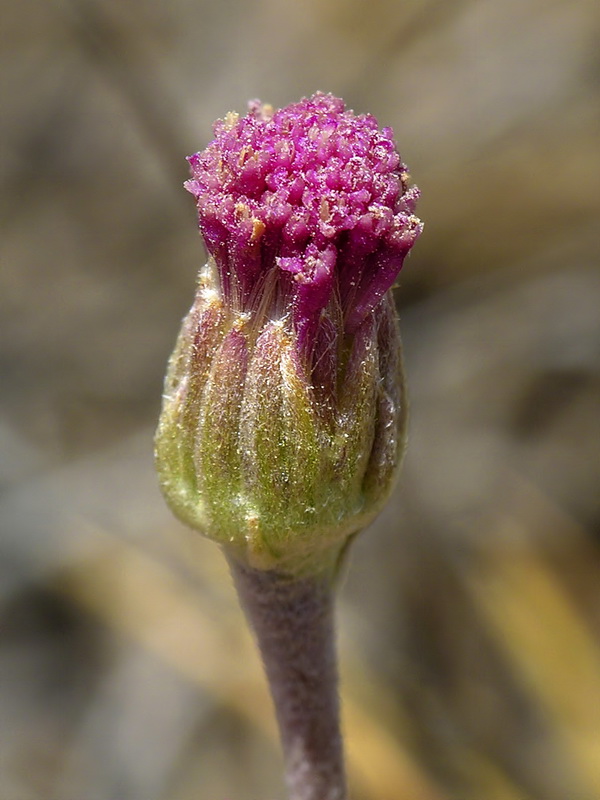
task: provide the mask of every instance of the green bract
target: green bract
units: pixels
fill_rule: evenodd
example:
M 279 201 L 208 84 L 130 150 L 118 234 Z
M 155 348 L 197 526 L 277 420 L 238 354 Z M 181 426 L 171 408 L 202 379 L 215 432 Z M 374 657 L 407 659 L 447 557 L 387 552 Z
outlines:
M 405 413 L 399 339 L 392 298 L 388 295 L 349 341 L 341 341 L 334 387 L 312 382 L 288 321 L 250 318 L 226 310 L 213 287 L 203 284 L 184 324 L 169 365 L 156 443 L 156 458 L 163 492 L 174 513 L 185 523 L 226 546 L 251 565 L 293 572 L 311 571 L 331 568 L 348 538 L 371 521 L 388 497 L 404 446 Z

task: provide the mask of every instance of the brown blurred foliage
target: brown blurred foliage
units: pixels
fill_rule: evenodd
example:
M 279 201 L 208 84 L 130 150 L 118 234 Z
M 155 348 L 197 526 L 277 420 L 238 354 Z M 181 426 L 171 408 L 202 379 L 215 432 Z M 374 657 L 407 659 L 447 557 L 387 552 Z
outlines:
M 405 0 L 247 0 L 151 2 L 147 0 L 7 0 L 2 8 L 1 326 L 0 794 L 4 800 L 270 800 L 283 794 L 274 724 L 259 665 L 217 548 L 179 528 L 161 502 L 152 468 L 152 439 L 165 363 L 203 258 L 191 199 L 180 186 L 186 175 L 184 156 L 206 145 L 212 121 L 256 96 L 280 106 L 319 89 L 341 95 L 355 111 L 370 111 L 393 129 L 423 195 L 420 210 L 427 229 L 401 275 L 398 292 L 412 401 L 410 444 L 401 487 L 378 523 L 357 542 L 339 604 L 345 720 L 353 800 L 600 800 L 600 360 L 598 4 L 589 0 Z

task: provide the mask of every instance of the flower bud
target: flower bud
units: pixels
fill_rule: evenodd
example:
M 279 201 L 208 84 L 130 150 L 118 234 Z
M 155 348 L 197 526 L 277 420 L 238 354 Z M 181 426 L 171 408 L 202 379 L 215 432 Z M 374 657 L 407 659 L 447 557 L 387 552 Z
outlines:
M 156 443 L 156 459 L 163 492 L 174 513 L 187 524 L 227 547 L 232 556 L 251 566 L 296 574 L 331 569 L 349 538 L 373 519 L 390 493 L 404 447 L 406 411 L 398 329 L 391 288 L 407 254 L 423 227 L 413 213 L 419 190 L 408 186 L 408 174 L 397 153 L 390 128 L 379 130 L 374 117 L 353 115 L 338 98 L 319 93 L 277 112 L 254 101 L 244 119 L 232 114 L 215 124 L 215 138 L 204 152 L 189 157 L 192 176 L 185 186 L 196 198 L 200 229 L 210 257 L 200 274 L 195 301 L 185 321 L 169 365 Z

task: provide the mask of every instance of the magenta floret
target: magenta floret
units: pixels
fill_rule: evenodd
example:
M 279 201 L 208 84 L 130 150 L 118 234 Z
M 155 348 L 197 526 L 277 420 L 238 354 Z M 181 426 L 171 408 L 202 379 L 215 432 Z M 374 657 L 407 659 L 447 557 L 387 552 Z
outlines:
M 393 284 L 407 254 L 423 227 L 414 214 L 419 189 L 408 186 L 409 175 L 397 152 L 390 127 L 380 130 L 372 115 L 358 115 L 346 110 L 343 101 L 328 94 L 319 93 L 276 112 L 254 100 L 246 117 L 229 116 L 214 125 L 215 138 L 204 151 L 189 157 L 192 177 L 184 185 L 196 198 L 201 232 L 218 268 L 222 291 L 230 303 L 244 311 L 257 301 L 268 277 L 276 270 L 280 301 L 291 314 L 296 329 L 304 339 L 317 324 L 322 310 L 334 299 L 340 299 L 346 333 L 353 333 Z

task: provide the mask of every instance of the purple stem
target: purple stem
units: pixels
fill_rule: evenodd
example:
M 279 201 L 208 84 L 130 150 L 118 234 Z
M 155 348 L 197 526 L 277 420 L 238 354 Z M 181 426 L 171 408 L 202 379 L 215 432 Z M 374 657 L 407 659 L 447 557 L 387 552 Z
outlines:
M 252 569 L 230 558 L 229 564 L 242 606 L 257 638 L 275 707 L 284 754 L 286 778 L 291 800 L 347 800 L 342 741 L 340 732 L 334 628 L 333 623 L 333 589 L 329 577 L 312 577 L 296 578 L 274 572 Z

